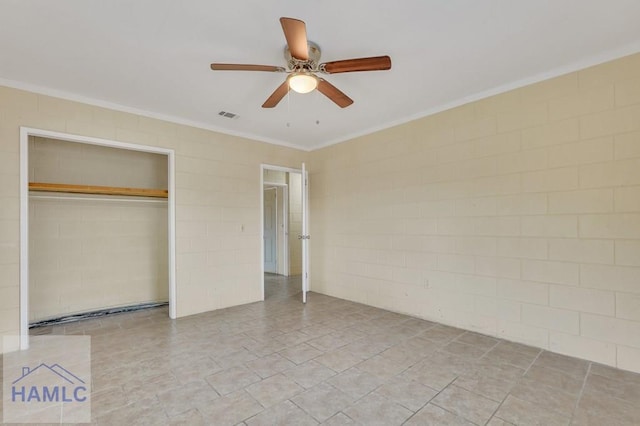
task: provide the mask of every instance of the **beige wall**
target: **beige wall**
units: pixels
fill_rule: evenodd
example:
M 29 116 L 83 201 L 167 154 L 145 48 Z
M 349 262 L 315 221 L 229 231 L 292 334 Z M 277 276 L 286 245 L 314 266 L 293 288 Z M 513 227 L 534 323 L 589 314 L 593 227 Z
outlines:
M 173 149 L 176 157 L 177 312 L 181 316 L 259 300 L 261 294 L 262 278 L 260 274 L 260 163 L 296 167 L 304 159 L 304 152 L 139 116 L 8 88 L 0 86 L 0 334 L 17 334 L 19 330 L 19 127 L 24 126 Z
M 640 372 L 640 55 L 635 55 L 459 107 L 455 109 L 310 153 L 312 290 L 509 339 Z
M 29 182 L 61 183 L 125 187 L 167 189 L 168 183 L 168 161 L 166 155 L 57 140 L 48 138 L 30 136 L 29 141 Z
M 32 193 L 29 203 L 29 321 L 34 321 L 105 308 L 168 300 L 168 271 L 167 200 L 135 197 L 115 197 L 120 201 L 114 202 L 114 197 L 59 194 L 55 193 Z M 167 188 L 168 156 L 155 154 L 41 138 L 31 137 L 29 144 L 29 181 L 34 182 L 61 183 L 163 189 Z

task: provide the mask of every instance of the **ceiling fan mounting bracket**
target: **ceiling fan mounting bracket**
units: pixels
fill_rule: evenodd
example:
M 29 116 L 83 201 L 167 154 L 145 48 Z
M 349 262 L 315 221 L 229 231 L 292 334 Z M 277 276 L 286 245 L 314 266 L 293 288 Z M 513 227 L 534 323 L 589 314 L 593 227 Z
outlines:
M 317 44 L 311 41 L 307 41 L 309 60 L 301 60 L 294 58 L 291 54 L 288 46 L 285 46 L 284 51 L 284 56 L 288 66 L 291 71 L 318 71 L 320 62 L 321 50 Z

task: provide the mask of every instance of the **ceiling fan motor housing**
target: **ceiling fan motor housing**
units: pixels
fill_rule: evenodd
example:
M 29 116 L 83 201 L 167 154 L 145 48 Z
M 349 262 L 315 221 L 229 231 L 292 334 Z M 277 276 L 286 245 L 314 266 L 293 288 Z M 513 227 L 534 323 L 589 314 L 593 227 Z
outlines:
M 285 46 L 284 51 L 284 56 L 288 66 L 291 71 L 311 71 L 315 72 L 319 71 L 319 67 L 321 54 L 321 49 L 317 44 L 311 41 L 307 41 L 309 59 L 305 61 L 294 58 L 291 54 L 288 46 Z

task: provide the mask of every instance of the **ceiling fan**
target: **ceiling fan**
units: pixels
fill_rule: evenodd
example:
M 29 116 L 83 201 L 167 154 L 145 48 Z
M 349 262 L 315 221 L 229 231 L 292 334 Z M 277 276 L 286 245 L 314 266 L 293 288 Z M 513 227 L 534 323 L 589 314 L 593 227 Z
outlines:
M 284 54 L 287 61 L 287 68 L 284 67 L 265 65 L 211 63 L 211 69 L 217 71 L 259 71 L 288 73 L 286 80 L 272 93 L 262 106 L 264 108 L 274 108 L 291 89 L 299 93 L 308 93 L 316 89 L 342 108 L 352 105 L 353 100 L 329 82 L 317 75 L 318 73 L 327 74 L 362 71 L 390 70 L 391 66 L 391 60 L 389 56 L 383 56 L 341 60 L 324 63 L 320 63 L 321 50 L 317 44 L 307 40 L 305 23 L 297 19 L 282 17 L 280 21 L 287 43 Z

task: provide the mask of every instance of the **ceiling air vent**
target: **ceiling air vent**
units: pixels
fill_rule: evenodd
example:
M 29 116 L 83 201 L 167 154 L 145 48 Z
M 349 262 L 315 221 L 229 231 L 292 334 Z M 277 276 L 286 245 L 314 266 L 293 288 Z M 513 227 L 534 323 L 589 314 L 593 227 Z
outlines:
M 237 118 L 238 116 L 237 114 L 225 111 L 221 111 L 217 114 L 219 115 L 226 118 L 233 119 Z

